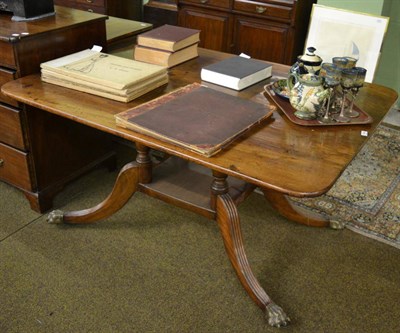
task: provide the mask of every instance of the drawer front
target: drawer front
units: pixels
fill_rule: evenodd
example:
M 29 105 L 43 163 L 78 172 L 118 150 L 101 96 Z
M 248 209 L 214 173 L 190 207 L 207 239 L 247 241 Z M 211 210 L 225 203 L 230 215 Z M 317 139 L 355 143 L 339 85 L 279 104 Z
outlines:
M 5 143 L 12 146 L 22 150 L 26 149 L 24 142 L 23 128 L 21 116 L 21 111 L 17 109 L 7 106 L 0 104 L 0 142 Z
M 270 18 L 274 18 L 283 20 L 290 21 L 293 13 L 293 8 L 291 7 L 267 4 L 262 2 L 249 1 L 245 1 L 235 0 L 234 3 L 234 10 L 244 13 L 252 14 Z
M 89 5 L 94 6 L 105 7 L 105 0 L 76 0 L 76 3 L 79 5 L 83 4 L 84 5 Z
M 4 84 L 8 82 L 16 79 L 16 72 L 13 70 L 8 70 L 10 69 L 0 67 L 0 87 Z M 18 103 L 14 100 L 6 96 L 2 93 L 0 91 L 0 102 L 3 102 L 14 106 L 18 106 Z
M 230 7 L 230 0 L 182 0 L 184 1 L 179 0 L 180 3 L 202 5 L 206 7 L 213 7 L 218 8 L 229 9 Z
M 29 168 L 28 157 L 27 153 L 18 150 L 9 146 L 0 143 L 0 179 L 6 182 L 26 190 L 31 191 L 33 190 L 33 188 L 30 177 Z
M 12 43 L 4 42 L 5 41 L 0 41 L 0 66 L 8 67 L 9 68 L 16 69 L 16 61 L 14 56 L 14 52 Z
M 106 5 L 106 4 L 105 0 L 76 0 L 76 3 L 79 5 L 89 5 L 101 7 L 105 7 Z
M 54 5 L 64 6 L 66 7 L 70 7 L 74 8 L 76 5 L 76 0 L 54 0 Z
M 103 6 L 97 6 L 89 4 L 77 4 L 75 8 L 77 9 L 86 11 L 101 14 L 107 14 L 107 11 L 105 7 Z

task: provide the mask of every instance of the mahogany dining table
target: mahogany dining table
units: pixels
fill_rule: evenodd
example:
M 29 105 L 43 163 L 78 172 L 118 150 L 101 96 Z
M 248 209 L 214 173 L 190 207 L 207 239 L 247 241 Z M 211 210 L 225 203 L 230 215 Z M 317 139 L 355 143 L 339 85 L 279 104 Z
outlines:
M 260 125 L 245 133 L 216 155 L 205 157 L 190 150 L 116 125 L 115 115 L 179 88 L 195 82 L 200 82 L 200 68 L 233 55 L 199 48 L 199 57 L 169 69 L 169 83 L 129 103 L 123 103 L 41 82 L 40 74 L 30 75 L 5 84 L 1 87 L 4 94 L 18 101 L 26 112 L 44 111 L 135 143 L 136 160 L 125 165 L 120 171 L 111 193 L 104 201 L 89 209 L 67 212 L 56 210 L 47 215 L 49 222 L 78 223 L 92 223 L 108 217 L 125 205 L 134 193 L 139 191 L 179 207 L 190 210 L 217 222 L 219 226 L 227 254 L 240 281 L 249 295 L 265 313 L 268 323 L 273 326 L 286 326 L 289 322 L 289 317 L 267 294 L 253 273 L 247 259 L 240 226 L 240 219 L 237 207 L 258 187 L 268 202 L 286 218 L 309 226 L 330 227 L 341 227 L 321 216 L 300 210 L 291 205 L 288 196 L 299 197 L 315 197 L 326 193 L 332 186 L 370 136 L 397 99 L 397 93 L 393 90 L 377 84 L 366 84 L 360 91 L 356 102 L 357 106 L 370 115 L 373 120 L 371 124 L 335 126 L 301 126 L 290 121 L 264 92 L 264 85 L 288 75 L 289 66 L 273 63 L 273 76 L 242 91 L 237 91 L 204 82 L 202 84 L 225 93 L 264 104 L 266 108 L 273 110 L 273 116 Z M 162 157 L 155 160 L 152 152 L 159 152 Z

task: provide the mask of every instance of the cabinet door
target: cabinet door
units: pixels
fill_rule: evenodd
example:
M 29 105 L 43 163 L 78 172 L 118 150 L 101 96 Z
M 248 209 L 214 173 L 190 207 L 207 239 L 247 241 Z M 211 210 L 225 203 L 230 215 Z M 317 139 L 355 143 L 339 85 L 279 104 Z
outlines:
M 231 24 L 232 20 L 230 14 L 224 12 L 214 11 L 188 7 L 183 7 L 179 10 L 178 19 L 178 24 L 184 27 L 201 30 L 199 47 L 226 52 L 231 52 Z
M 244 53 L 254 58 L 291 65 L 292 61 L 291 57 L 292 47 L 292 33 L 290 27 L 284 24 L 274 23 L 268 21 L 253 19 L 246 17 L 237 16 L 234 23 L 233 52 L 237 54 Z

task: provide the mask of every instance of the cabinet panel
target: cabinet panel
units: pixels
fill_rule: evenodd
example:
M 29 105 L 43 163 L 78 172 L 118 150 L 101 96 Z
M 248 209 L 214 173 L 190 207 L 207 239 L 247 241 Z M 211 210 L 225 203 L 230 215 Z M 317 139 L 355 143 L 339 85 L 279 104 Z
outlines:
M 21 117 L 20 115 L 21 111 L 17 109 L 12 108 L 5 105 L 0 104 L 0 141 L 7 144 L 22 150 L 25 149 L 23 131 Z
M 28 154 L 0 143 L 0 179 L 18 187 L 32 191 L 33 188 L 31 183 L 29 171 Z
M 235 20 L 234 45 L 234 53 L 238 54 L 242 52 L 247 54 L 253 58 L 260 59 L 266 59 L 273 62 L 282 62 L 285 58 L 286 49 L 289 42 L 288 38 L 289 32 L 289 28 L 286 26 L 273 25 L 267 24 L 263 21 L 256 20 L 245 17 L 237 17 Z
M 200 37 L 200 41 L 199 46 L 205 48 L 227 52 L 231 52 L 231 25 L 232 19 L 230 14 L 216 11 L 206 11 L 189 7 L 190 8 L 183 8 L 179 11 L 178 22 L 180 26 L 183 26 L 189 28 L 201 30 Z

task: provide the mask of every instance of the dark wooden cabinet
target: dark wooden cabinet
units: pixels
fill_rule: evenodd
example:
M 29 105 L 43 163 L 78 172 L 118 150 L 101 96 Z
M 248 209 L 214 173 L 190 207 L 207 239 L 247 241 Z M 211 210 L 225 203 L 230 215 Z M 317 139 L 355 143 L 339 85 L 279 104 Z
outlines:
M 190 28 L 201 30 L 199 47 L 201 47 L 224 52 L 231 52 L 232 47 L 231 43 L 232 27 L 232 15 L 223 11 L 211 10 L 204 10 L 203 8 L 189 7 L 184 7 L 179 10 L 179 25 Z
M 91 12 L 103 14 L 116 17 L 134 20 L 142 20 L 142 0 L 54 0 L 54 4 Z
M 154 27 L 158 27 L 165 24 L 177 25 L 178 18 L 177 4 L 177 0 L 149 0 L 143 7 L 143 20 L 146 22 L 151 23 Z
M 242 52 L 248 54 L 253 58 L 264 59 L 274 62 L 278 62 L 288 64 L 292 62 L 292 58 L 291 29 L 287 26 L 281 23 L 269 24 L 265 24 L 264 20 L 252 18 L 245 16 L 236 16 L 234 20 L 234 36 L 232 52 L 238 54 Z
M 260 0 L 256 1 L 240 0 L 178 0 L 178 25 L 201 30 L 201 37 L 200 46 L 211 49 L 238 54 L 243 52 L 254 58 L 287 64 L 291 64 L 295 62 L 297 56 L 303 53 L 304 45 L 312 6 L 317 0 Z
M 84 128 L 80 125 L 43 111 L 26 107 L 22 109 L 17 102 L 0 93 L 0 180 L 18 188 L 25 194 L 34 210 L 42 212 L 52 207 L 52 198 L 64 187 L 66 183 L 99 163 L 110 159 L 112 155 L 110 138 L 98 131 Z M 106 35 L 105 26 L 106 16 L 94 14 L 68 8 L 55 6 L 56 15 L 28 22 L 16 22 L 11 20 L 11 14 L 0 13 L 0 86 L 9 81 L 40 71 L 40 63 L 91 47 L 95 44 L 106 48 Z

